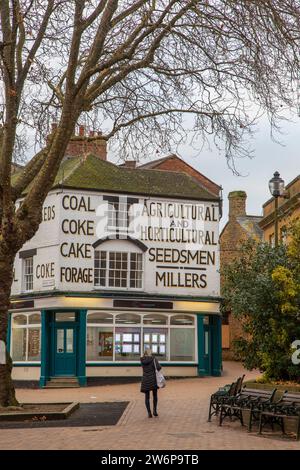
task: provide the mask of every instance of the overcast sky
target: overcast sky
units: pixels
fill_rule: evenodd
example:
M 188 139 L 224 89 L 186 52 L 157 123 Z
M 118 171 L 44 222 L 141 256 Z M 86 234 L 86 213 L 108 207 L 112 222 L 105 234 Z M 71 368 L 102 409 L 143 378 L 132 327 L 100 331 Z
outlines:
M 194 152 L 187 146 L 180 148 L 181 156 L 190 164 L 202 173 L 223 187 L 223 196 L 224 200 L 223 211 L 223 217 L 221 223 L 221 229 L 226 222 L 228 217 L 228 192 L 235 190 L 244 190 L 247 194 L 247 214 L 252 215 L 262 215 L 262 204 L 271 197 L 268 188 L 268 182 L 275 171 L 279 171 L 286 184 L 300 174 L 300 150 L 299 146 L 300 136 L 300 117 L 295 116 L 292 122 L 285 122 L 281 129 L 283 134 L 277 135 L 283 145 L 274 142 L 270 135 L 270 126 L 267 119 L 261 119 L 256 133 L 253 138 L 252 145 L 254 152 L 254 159 L 239 159 L 236 164 L 237 170 L 244 176 L 238 176 L 234 175 L 227 165 L 225 157 L 214 150 L 204 150 L 199 157 L 193 156 Z

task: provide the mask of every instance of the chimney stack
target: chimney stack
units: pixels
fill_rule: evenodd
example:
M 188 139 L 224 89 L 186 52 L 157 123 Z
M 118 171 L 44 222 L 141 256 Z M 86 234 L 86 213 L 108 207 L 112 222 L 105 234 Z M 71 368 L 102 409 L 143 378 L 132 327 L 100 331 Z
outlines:
M 100 131 L 96 132 L 93 130 L 86 131 L 84 124 L 79 126 L 78 134 L 75 133 L 71 138 L 68 144 L 65 154 L 66 157 L 71 157 L 86 156 L 90 154 L 95 156 L 102 160 L 107 160 L 107 142 Z M 51 125 L 51 134 L 46 138 L 48 143 L 51 135 L 56 131 L 58 124 L 54 122 Z
M 80 125 L 79 128 L 78 134 L 73 135 L 68 144 L 65 156 L 70 157 L 86 156 L 90 154 L 95 156 L 102 160 L 107 160 L 107 143 L 106 139 L 102 137 L 102 133 L 91 130 L 87 131 L 84 125 Z
M 229 201 L 229 220 L 235 219 L 235 218 L 243 216 L 246 216 L 246 201 L 247 195 L 245 191 L 234 191 L 229 193 L 228 197 Z

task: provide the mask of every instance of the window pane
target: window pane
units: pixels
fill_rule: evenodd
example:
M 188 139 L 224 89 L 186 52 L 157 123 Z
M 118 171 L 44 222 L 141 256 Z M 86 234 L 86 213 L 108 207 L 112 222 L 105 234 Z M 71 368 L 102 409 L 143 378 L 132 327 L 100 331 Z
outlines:
M 140 253 L 131 253 L 130 256 L 130 287 L 133 288 L 142 288 L 142 254 Z
M 141 319 L 140 315 L 139 315 L 127 313 L 125 314 L 120 314 L 116 316 L 116 323 L 121 324 L 137 324 L 141 323 Z
M 209 353 L 209 332 L 207 331 L 205 331 L 205 355 L 208 355 Z
M 195 361 L 195 329 L 191 328 L 182 328 L 184 329 L 177 328 L 173 328 L 170 332 L 170 356 L 171 361 Z
M 13 328 L 12 331 L 12 357 L 13 361 L 26 361 L 26 339 L 27 329 L 25 328 Z
M 111 327 L 87 327 L 87 361 L 113 361 L 113 331 Z
M 74 312 L 57 312 L 55 315 L 56 322 L 67 322 L 72 321 L 72 322 L 76 320 L 76 316 Z
M 13 316 L 13 326 L 22 325 L 26 325 L 27 323 L 27 316 L 25 315 L 17 315 Z
M 194 325 L 194 317 L 193 317 L 189 315 L 175 315 L 171 317 L 171 325 L 182 325 L 180 326 L 187 325 Z
M 33 314 L 29 315 L 29 324 L 40 324 L 41 322 L 41 317 L 40 313 L 35 313 L 37 314 Z
M 69 353 L 73 353 L 74 347 L 74 330 L 72 329 L 67 329 L 66 332 L 66 352 Z
M 112 324 L 113 322 L 113 316 L 110 314 L 103 312 L 94 312 L 96 313 L 92 313 L 88 314 L 87 319 L 87 323 L 89 324 L 93 323 L 94 324 L 102 323 L 101 324 L 105 323 L 106 324 Z
M 57 329 L 57 353 L 64 353 L 64 329 Z
M 148 314 L 150 315 L 145 315 L 143 319 L 143 323 L 146 325 L 152 325 L 150 324 L 157 325 L 166 325 L 167 323 L 167 317 L 163 315 L 155 314 Z
M 29 328 L 28 331 L 28 361 L 40 361 L 40 335 L 41 329 L 39 328 Z
M 167 352 L 166 347 L 167 335 L 168 329 L 150 328 L 144 328 L 144 350 L 148 349 L 148 348 L 152 350 L 153 354 L 157 355 L 161 360 L 167 360 Z
M 106 252 L 104 251 L 100 251 L 96 250 L 94 256 L 95 256 L 94 261 L 94 285 L 97 286 L 105 286 L 106 284 Z
M 116 338 L 118 337 L 119 341 L 115 343 L 115 357 L 116 361 L 128 361 L 132 360 L 137 361 L 140 357 L 140 344 L 141 332 L 140 328 L 128 328 L 122 327 L 124 328 L 116 328 Z

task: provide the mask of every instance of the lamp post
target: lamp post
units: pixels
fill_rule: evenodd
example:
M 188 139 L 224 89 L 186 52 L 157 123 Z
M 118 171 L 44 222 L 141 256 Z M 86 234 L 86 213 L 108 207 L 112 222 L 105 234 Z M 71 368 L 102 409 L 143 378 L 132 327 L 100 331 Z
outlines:
M 278 245 L 278 198 L 283 195 L 284 191 L 284 181 L 280 176 L 279 172 L 276 171 L 271 179 L 270 178 L 269 185 L 269 189 L 271 194 L 274 198 L 275 205 L 274 216 L 274 229 L 275 243 L 275 247 L 279 246 Z

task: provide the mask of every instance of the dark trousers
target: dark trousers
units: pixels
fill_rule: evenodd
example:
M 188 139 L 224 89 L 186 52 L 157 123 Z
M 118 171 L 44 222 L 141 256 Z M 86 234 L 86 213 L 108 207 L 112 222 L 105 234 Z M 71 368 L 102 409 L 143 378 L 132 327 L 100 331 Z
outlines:
M 158 397 L 157 393 L 157 389 L 153 389 L 155 390 L 152 390 L 153 396 L 153 411 L 156 412 L 157 410 Z M 145 402 L 146 408 L 149 414 L 150 412 L 151 414 L 150 401 L 150 391 L 147 391 L 145 394 Z

